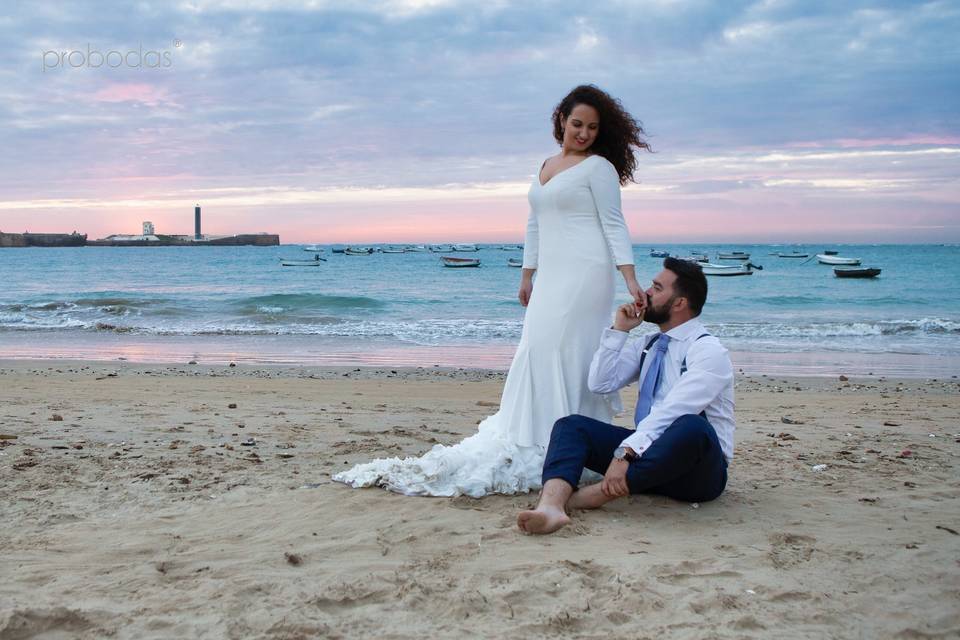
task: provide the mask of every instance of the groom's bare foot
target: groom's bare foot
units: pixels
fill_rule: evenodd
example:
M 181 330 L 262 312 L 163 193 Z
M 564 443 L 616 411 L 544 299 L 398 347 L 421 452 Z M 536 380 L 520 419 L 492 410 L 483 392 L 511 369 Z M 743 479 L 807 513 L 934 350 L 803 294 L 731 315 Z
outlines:
M 554 532 L 571 522 L 569 516 L 561 509 L 544 506 L 539 506 L 537 509 L 524 511 L 518 514 L 517 523 L 519 528 L 526 533 L 531 534 L 549 534 Z

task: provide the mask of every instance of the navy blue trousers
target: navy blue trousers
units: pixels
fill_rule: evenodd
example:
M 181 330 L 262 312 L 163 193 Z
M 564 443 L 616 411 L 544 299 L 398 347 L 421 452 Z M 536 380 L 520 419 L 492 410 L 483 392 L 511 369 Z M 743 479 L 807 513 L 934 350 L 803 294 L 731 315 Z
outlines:
M 648 493 L 662 495 L 687 502 L 703 502 L 715 499 L 724 491 L 727 479 L 727 463 L 714 429 L 707 420 L 698 415 L 684 415 L 677 419 L 638 459 L 629 465 L 626 480 L 632 494 Z M 553 428 L 542 475 L 543 482 L 556 478 L 563 479 L 576 489 L 584 467 L 603 475 L 611 462 L 614 451 L 633 431 L 580 415 L 571 415 L 557 421 Z

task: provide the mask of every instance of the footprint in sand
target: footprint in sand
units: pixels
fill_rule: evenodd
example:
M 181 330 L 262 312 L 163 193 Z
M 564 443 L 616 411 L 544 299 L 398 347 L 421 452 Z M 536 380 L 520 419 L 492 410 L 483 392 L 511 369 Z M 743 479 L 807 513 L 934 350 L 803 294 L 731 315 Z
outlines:
M 810 560 L 815 548 L 816 538 L 809 536 L 784 532 L 779 532 L 768 536 L 771 545 L 771 549 L 768 554 L 773 565 L 778 568 L 789 568 Z

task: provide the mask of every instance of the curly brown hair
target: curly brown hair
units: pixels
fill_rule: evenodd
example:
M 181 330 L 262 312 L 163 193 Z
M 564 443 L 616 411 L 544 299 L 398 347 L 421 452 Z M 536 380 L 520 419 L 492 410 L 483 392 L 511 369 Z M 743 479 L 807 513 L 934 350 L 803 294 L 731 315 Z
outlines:
M 554 138 L 562 145 L 563 137 L 562 123 L 577 105 L 585 104 L 596 109 L 599 115 L 600 125 L 597 136 L 591 147 L 591 151 L 606 158 L 616 169 L 622 185 L 634 180 L 633 176 L 636 166 L 636 160 L 632 147 L 651 151 L 650 145 L 644 139 L 645 133 L 640 123 L 630 115 L 618 100 L 595 85 L 579 85 L 566 95 L 555 108 L 552 117 Z

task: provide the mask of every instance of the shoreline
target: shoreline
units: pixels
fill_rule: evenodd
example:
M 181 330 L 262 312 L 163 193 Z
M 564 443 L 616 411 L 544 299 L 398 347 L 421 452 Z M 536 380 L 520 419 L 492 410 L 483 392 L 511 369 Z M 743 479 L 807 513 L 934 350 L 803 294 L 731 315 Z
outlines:
M 10 358 L 0 353 L 0 376 L 13 374 L 86 373 L 112 377 L 122 374 L 159 376 L 171 374 L 183 376 L 329 380 L 348 379 L 359 380 L 406 379 L 421 381 L 442 378 L 469 381 L 505 381 L 507 370 L 482 367 L 429 365 L 392 365 L 352 363 L 344 364 L 309 364 L 263 363 L 236 361 L 211 362 L 142 361 L 124 358 L 109 360 L 57 358 Z M 735 373 L 735 382 L 768 383 L 779 382 L 788 386 L 799 384 L 811 389 L 837 389 L 837 386 L 891 384 L 897 386 L 933 383 L 955 386 L 960 393 L 960 376 L 867 374 L 847 373 L 843 372 L 814 374 L 748 371 L 738 367 Z
M 185 364 L 191 361 L 209 365 L 234 363 L 255 366 L 402 368 L 465 368 L 504 372 L 508 370 L 516 347 L 516 343 L 494 343 L 427 346 L 376 338 L 363 340 L 306 336 L 158 336 L 119 334 L 78 335 L 62 333 L 0 332 L 0 360 L 51 362 L 61 361 L 98 362 L 126 361 L 147 364 Z M 783 352 L 730 350 L 735 369 L 742 374 L 812 377 L 859 376 L 882 376 L 904 378 L 948 378 L 960 376 L 960 357 L 952 354 L 940 355 L 905 353 L 861 353 L 845 351 L 801 351 Z

